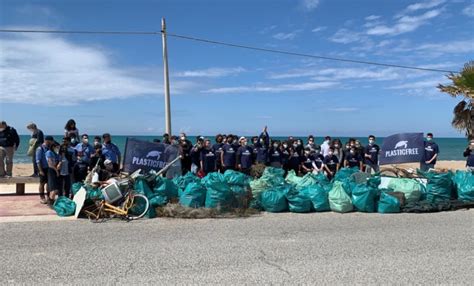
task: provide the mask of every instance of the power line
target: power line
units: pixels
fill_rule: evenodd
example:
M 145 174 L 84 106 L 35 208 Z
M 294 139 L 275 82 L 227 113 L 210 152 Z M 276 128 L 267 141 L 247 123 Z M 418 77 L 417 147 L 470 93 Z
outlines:
M 448 73 L 458 73 L 455 71 L 431 68 L 417 67 L 413 66 L 401 65 L 368 61 L 356 60 L 344 58 L 332 57 L 300 53 L 273 49 L 263 48 L 239 44 L 230 43 L 183 35 L 166 32 L 166 35 L 171 37 L 200 42 L 237 48 L 280 54 L 326 60 L 361 64 L 378 66 L 391 67 L 405 69 L 424 71 Z M 80 30 L 76 31 L 72 30 L 27 30 L 5 29 L 0 29 L 0 32 L 7 33 L 41 33 L 64 34 L 99 34 L 122 35 L 155 35 L 162 34 L 164 31 L 155 32 L 157 31 L 94 31 Z

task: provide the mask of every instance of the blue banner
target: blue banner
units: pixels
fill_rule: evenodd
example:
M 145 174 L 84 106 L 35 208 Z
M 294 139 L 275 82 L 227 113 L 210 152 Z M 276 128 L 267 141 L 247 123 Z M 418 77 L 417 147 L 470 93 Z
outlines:
M 164 156 L 164 152 L 166 145 L 162 143 L 156 143 L 145 141 L 138 140 L 133 138 L 127 138 L 125 149 L 123 168 L 124 171 L 131 173 L 139 169 L 140 169 L 145 173 L 151 170 L 159 171 L 161 169 L 165 166 Z
M 424 142 L 423 133 L 402 133 L 389 136 L 384 139 L 380 155 L 380 165 L 389 164 L 407 163 L 414 162 L 420 162 L 424 153 Z

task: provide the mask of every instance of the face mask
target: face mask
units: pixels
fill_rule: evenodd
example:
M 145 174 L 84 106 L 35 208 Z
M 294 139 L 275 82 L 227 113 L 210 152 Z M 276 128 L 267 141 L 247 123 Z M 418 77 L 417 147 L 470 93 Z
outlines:
M 317 150 L 313 152 L 317 155 L 321 154 L 320 153 L 320 152 L 321 151 Z
M 329 144 L 331 142 L 329 140 L 325 140 L 325 143 Z
M 372 144 L 376 141 L 373 140 L 369 140 L 369 144 Z
M 340 146 L 337 144 L 335 144 L 334 147 L 338 148 Z
M 83 139 L 83 143 L 86 144 L 88 144 L 89 140 L 88 142 L 88 139 Z
M 346 145 L 346 149 L 350 149 L 350 145 Z
M 305 151 L 305 155 L 309 155 L 310 153 L 310 151 Z
M 284 148 L 288 148 L 288 145 L 287 144 L 283 144 L 283 145 Z
M 246 141 L 244 141 L 242 142 L 243 146 L 247 146 L 248 142 Z
M 274 149 L 275 148 L 278 148 L 278 144 L 273 144 Z
M 98 146 L 102 144 L 101 143 L 96 141 L 95 143 L 94 141 L 94 146 Z
M 298 142 L 297 145 L 297 146 L 301 146 L 302 144 L 302 142 Z
M 428 141 L 432 141 L 432 138 L 431 137 L 427 137 L 426 141 L 427 140 Z
M 293 144 L 293 147 L 296 148 L 298 147 L 298 144 Z
M 351 149 L 350 153 L 353 154 L 356 152 L 352 150 Z
M 60 149 L 59 148 L 55 148 L 54 151 L 55 153 L 59 153 Z
M 331 156 L 333 155 L 333 152 L 328 152 L 328 155 Z

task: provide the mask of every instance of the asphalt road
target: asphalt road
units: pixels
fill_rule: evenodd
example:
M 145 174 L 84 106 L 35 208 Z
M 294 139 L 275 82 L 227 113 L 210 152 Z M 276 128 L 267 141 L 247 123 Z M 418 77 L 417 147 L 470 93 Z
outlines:
M 211 219 L 201 220 L 157 219 L 127 223 L 118 221 L 95 224 L 85 221 L 69 221 L 0 223 L 0 284 L 12 283 L 17 284 L 144 284 L 314 284 L 470 284 L 474 279 L 474 210 L 428 214 L 405 214 L 387 215 L 354 213 L 341 215 L 336 213 L 292 214 L 264 214 L 256 217 L 240 219 Z

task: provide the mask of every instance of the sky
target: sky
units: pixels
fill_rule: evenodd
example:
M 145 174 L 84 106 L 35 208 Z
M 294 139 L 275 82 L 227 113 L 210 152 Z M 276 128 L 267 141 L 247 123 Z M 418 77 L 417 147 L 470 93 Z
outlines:
M 459 137 L 464 135 L 451 127 L 452 109 L 459 100 L 439 92 L 436 87 L 438 83 L 449 83 L 444 72 L 427 72 L 315 59 L 241 49 L 168 37 L 168 46 L 173 134 L 182 131 L 190 135 L 228 133 L 254 136 L 267 124 L 270 135 L 363 136 L 370 134 L 381 136 L 402 132 L 432 132 L 439 137 Z M 166 18 L 168 32 L 226 42 L 314 55 L 458 71 L 467 62 L 474 59 L 474 1 L 452 0 L 403 1 L 399 0 L 360 0 L 226 1 L 64 0 L 0 0 L 0 28 L 5 29 L 90 30 L 95 31 L 161 31 L 161 17 Z M 23 134 L 27 134 L 26 125 L 33 120 L 46 134 L 61 134 L 67 119 L 74 118 L 81 133 L 98 134 L 108 132 L 118 135 L 156 135 L 164 133 L 164 105 L 162 44 L 160 35 L 0 34 L 0 117 Z

